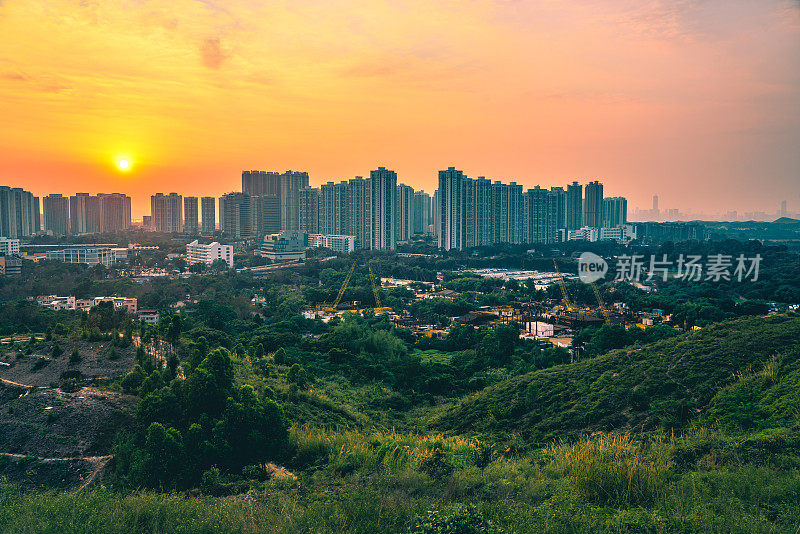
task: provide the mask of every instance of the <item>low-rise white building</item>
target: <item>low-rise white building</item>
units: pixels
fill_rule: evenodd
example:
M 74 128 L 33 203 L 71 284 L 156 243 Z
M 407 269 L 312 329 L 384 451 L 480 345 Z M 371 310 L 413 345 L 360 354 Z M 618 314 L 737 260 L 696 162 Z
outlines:
M 595 242 L 599 240 L 611 240 L 616 241 L 621 244 L 627 244 L 637 238 L 635 226 L 630 224 L 625 224 L 612 228 L 603 228 L 585 227 L 575 230 L 569 230 L 567 236 L 567 241 L 582 241 Z
M 71 247 L 66 249 L 49 251 L 46 252 L 46 259 L 59 261 L 67 263 L 81 263 L 93 266 L 101 264 L 107 267 L 111 266 L 114 260 L 114 256 L 110 248 L 106 247 Z
M 78 299 L 74 296 L 67 296 L 48 295 L 44 296 L 37 296 L 35 300 L 41 306 L 56 310 L 80 310 L 88 312 L 92 308 L 102 302 L 111 302 L 114 308 L 126 308 L 127 312 L 133 314 L 137 312 L 137 299 L 125 297 L 96 297 L 88 299 Z
M 233 246 L 229 245 L 223 245 L 217 242 L 213 242 L 209 244 L 200 244 L 197 239 L 186 245 L 186 260 L 187 264 L 203 263 L 210 266 L 215 260 L 224 260 L 229 267 L 233 267 Z
M 308 239 L 308 246 L 312 248 L 328 248 L 337 252 L 344 253 L 354 252 L 355 248 L 356 236 L 346 235 L 309 234 Z
M 147 324 L 153 325 L 157 325 L 160 319 L 160 315 L 157 311 L 153 310 L 139 310 L 137 314 L 139 320 Z
M 10 256 L 11 255 L 16 255 L 20 253 L 20 239 L 13 239 L 5 237 L 0 237 L 0 255 Z

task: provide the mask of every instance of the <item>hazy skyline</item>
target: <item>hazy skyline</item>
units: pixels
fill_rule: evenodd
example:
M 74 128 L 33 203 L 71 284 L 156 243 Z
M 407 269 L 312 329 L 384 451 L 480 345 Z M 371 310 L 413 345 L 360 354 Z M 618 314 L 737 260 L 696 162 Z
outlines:
M 132 195 L 134 218 L 149 212 L 149 196 L 157 191 L 216 196 L 240 188 L 242 169 L 307 170 L 313 185 L 363 175 L 380 165 L 396 170 L 400 181 L 433 193 L 439 170 L 454 165 L 469 175 L 546 187 L 599 179 L 609 196 L 626 195 L 631 207 L 647 208 L 656 193 L 662 206 L 708 212 L 734 210 L 776 211 L 784 198 L 795 212 L 800 202 L 800 1 L 625 1 L 323 2 L 187 1 L 2 1 L 0 5 L 0 183 L 24 187 L 36 194 L 119 191 Z M 132 169 L 122 173 L 114 163 L 128 157 Z

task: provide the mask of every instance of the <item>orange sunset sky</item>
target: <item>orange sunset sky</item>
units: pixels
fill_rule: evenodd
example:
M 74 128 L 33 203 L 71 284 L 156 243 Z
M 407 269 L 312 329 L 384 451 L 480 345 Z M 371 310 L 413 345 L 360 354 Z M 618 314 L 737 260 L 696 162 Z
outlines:
M 549 187 L 575 180 L 603 180 L 607 196 L 626 195 L 631 206 L 649 207 L 651 195 L 660 194 L 661 206 L 712 212 L 730 209 L 776 211 L 781 200 L 788 200 L 790 211 L 800 211 L 800 2 L 779 0 L 438 1 L 71 0 L 0 0 L 0 184 L 25 187 L 36 194 L 119 191 L 132 195 L 135 220 L 149 212 L 149 195 L 159 191 L 214 196 L 240 188 L 242 169 L 308 170 L 312 184 L 364 175 L 379 164 L 396 170 L 401 182 L 433 192 L 438 170 L 454 164 L 469 175 Z M 132 169 L 122 173 L 114 162 L 129 157 Z

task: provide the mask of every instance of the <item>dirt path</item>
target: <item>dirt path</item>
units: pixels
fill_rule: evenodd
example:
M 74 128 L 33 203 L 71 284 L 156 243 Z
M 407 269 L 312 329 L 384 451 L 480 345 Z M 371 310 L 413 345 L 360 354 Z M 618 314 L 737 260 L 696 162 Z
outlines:
M 42 386 L 37 386 L 24 384 L 5 379 L 0 378 L 0 382 L 10 385 L 30 389 L 49 389 L 48 387 Z
M 106 455 L 104 456 L 70 457 L 52 458 L 37 458 L 37 461 L 51 463 L 59 462 L 86 461 L 92 466 L 89 474 L 86 478 L 74 492 L 80 491 L 90 485 L 97 477 L 103 469 L 113 457 L 113 455 Z M 0 456 L 5 456 L 17 459 L 25 458 L 30 455 L 14 453 L 0 453 Z

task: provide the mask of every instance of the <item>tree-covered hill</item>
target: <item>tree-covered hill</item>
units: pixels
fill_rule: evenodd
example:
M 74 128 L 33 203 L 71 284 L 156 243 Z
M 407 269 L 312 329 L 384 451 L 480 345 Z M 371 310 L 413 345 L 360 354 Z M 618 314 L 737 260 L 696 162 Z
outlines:
M 612 351 L 602 356 L 570 365 L 562 365 L 525 374 L 502 382 L 444 408 L 432 417 L 431 424 L 435 429 L 461 432 L 491 433 L 498 432 L 518 433 L 535 441 L 573 436 L 583 432 L 622 430 L 680 429 L 703 416 L 715 397 L 742 380 L 743 376 L 760 372 L 767 366 L 782 362 L 790 369 L 797 358 L 800 341 L 800 316 L 774 316 L 738 319 L 649 345 Z M 714 414 L 727 413 L 720 398 L 714 402 Z M 791 417 L 792 410 L 784 406 L 784 418 Z M 784 397 L 782 401 L 791 403 L 791 397 Z M 789 420 L 775 423 L 792 425 Z

